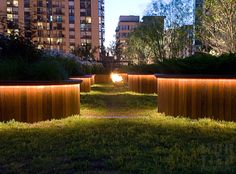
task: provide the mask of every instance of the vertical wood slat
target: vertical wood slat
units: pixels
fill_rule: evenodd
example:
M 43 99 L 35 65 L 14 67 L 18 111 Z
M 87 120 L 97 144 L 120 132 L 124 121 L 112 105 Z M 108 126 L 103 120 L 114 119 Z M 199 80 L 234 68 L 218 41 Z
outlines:
M 94 85 L 95 83 L 95 75 L 93 74 L 90 79 L 91 79 L 91 85 Z
M 91 90 L 91 84 L 92 86 L 94 76 L 92 75 L 86 75 L 88 76 L 73 77 L 69 79 L 74 80 L 82 80 L 82 83 L 80 85 L 80 91 L 83 92 L 90 92 Z
M 142 93 L 152 94 L 157 92 L 157 81 L 155 76 L 153 75 L 130 75 L 129 73 L 128 78 L 128 85 L 129 89 L 133 92 Z
M 80 91 L 79 84 L 73 84 L 71 85 L 68 84 L 64 85 L 50 85 L 41 87 L 37 86 L 19 86 L 21 87 L 13 86 L 0 86 L 0 121 L 7 121 L 13 119 L 17 121 L 33 123 L 34 122 L 53 119 L 56 119 L 78 114 L 80 113 Z
M 232 121 L 236 121 L 236 79 L 194 79 L 172 78 L 163 78 L 159 77 L 157 81 L 158 87 L 157 86 L 158 94 L 158 111 L 167 115 L 178 116 L 182 116 L 189 117 L 194 119 L 203 118 L 210 118 L 220 120 Z
M 95 77 L 95 82 L 96 84 L 103 83 L 111 83 L 112 81 L 109 74 L 96 74 Z

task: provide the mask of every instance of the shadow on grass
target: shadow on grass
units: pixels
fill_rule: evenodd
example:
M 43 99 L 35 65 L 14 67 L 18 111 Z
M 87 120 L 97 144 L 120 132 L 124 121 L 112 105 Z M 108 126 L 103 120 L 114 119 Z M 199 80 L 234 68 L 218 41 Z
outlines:
M 157 107 L 157 100 L 156 95 L 150 95 L 140 94 L 129 92 L 128 91 L 128 87 L 124 85 L 120 86 L 115 86 L 112 84 L 107 84 L 105 85 L 96 85 L 92 87 L 92 91 L 91 93 L 83 94 L 81 96 L 81 105 L 86 107 L 93 108 L 93 109 L 97 107 L 99 108 L 104 107 L 110 109 L 120 109 L 122 110 L 123 108 L 128 109 L 141 109 L 139 110 L 146 109 L 153 109 Z
M 210 122 L 197 123 L 193 124 L 191 121 L 171 118 L 143 119 L 127 119 L 123 120 L 105 119 L 79 119 L 78 117 L 63 120 L 52 123 L 48 123 L 49 128 L 40 128 L 40 127 L 20 129 L 12 127 L 4 131 L 0 130 L 0 171 L 3 173 L 15 173 L 16 171 L 22 173 L 54 173 L 75 173 L 81 171 L 86 171 L 108 173 L 144 173 L 177 173 L 188 173 L 192 172 L 197 173 L 213 173 L 219 171 L 223 173 L 235 173 L 235 148 L 236 144 L 235 139 L 235 129 L 215 125 Z M 41 123 L 43 127 L 46 125 Z
M 101 95 L 103 94 L 94 95 L 86 94 L 81 96 L 81 105 L 88 107 L 93 108 L 93 109 L 97 107 L 103 107 L 113 109 L 120 109 L 124 108 L 129 109 L 146 109 L 148 108 L 153 109 L 157 107 L 156 96 L 145 96 L 143 95 L 141 96 L 129 94 L 122 94 L 106 95 Z

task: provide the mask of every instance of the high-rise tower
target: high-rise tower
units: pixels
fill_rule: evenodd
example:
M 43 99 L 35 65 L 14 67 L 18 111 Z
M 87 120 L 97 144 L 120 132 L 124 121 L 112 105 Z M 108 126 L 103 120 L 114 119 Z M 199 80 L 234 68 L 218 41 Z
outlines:
M 13 32 L 31 39 L 37 44 L 39 48 L 62 50 L 68 52 L 79 46 L 89 46 L 92 48 L 97 47 L 99 51 L 95 55 L 96 60 L 100 59 L 103 47 L 104 39 L 104 0 L 0 0 L 0 32 L 7 34 L 9 34 Z

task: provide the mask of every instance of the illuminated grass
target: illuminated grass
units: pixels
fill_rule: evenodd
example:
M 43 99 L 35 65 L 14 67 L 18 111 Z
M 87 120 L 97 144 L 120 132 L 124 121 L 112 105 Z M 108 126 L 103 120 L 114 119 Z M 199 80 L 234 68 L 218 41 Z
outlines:
M 157 111 L 157 98 L 155 94 L 151 95 L 147 94 L 140 94 L 128 91 L 127 86 L 115 86 L 112 84 L 102 84 L 98 85 L 93 85 L 91 93 L 81 93 L 81 115 L 84 116 L 138 116 L 142 117 L 145 116 L 149 116 Z

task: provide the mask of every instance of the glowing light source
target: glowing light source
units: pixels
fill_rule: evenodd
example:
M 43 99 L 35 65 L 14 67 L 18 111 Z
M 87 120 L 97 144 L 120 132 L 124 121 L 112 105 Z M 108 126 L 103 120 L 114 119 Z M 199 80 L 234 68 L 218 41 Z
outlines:
M 114 83 L 118 83 L 123 81 L 123 79 L 121 75 L 113 73 L 111 73 L 111 78 Z

